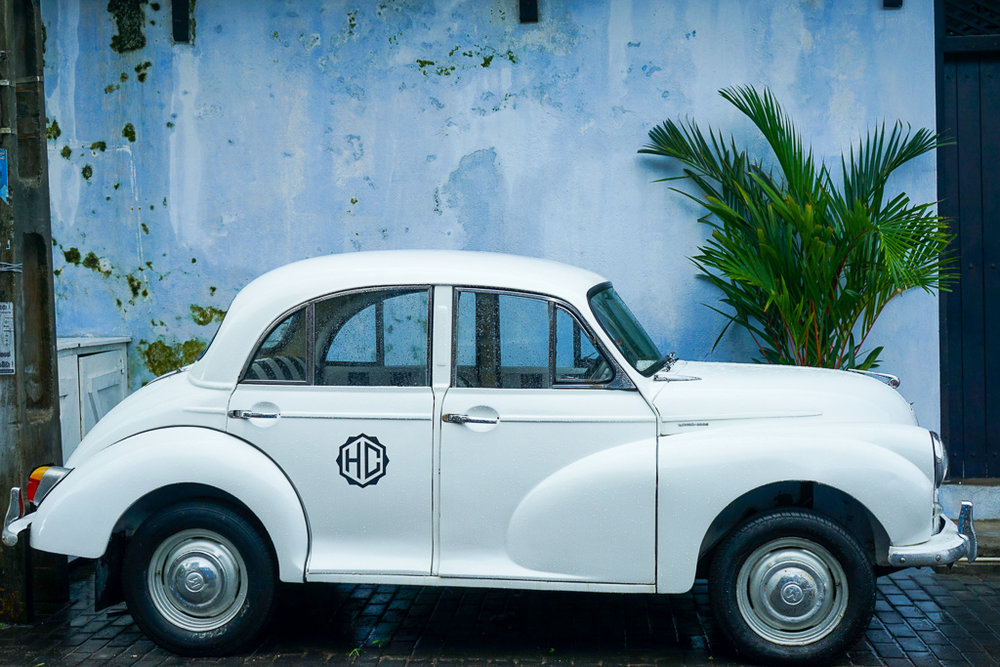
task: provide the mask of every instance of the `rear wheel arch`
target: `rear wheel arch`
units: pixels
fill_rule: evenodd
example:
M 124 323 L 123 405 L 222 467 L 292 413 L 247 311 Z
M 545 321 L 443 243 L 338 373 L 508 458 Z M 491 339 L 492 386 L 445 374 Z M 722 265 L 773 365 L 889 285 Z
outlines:
M 124 556 L 129 540 L 146 520 L 171 506 L 184 502 L 201 502 L 207 505 L 221 506 L 242 516 L 264 537 L 272 557 L 277 561 L 277 553 L 271 536 L 261 521 L 242 501 L 222 489 L 199 483 L 178 483 L 155 489 L 135 501 L 122 515 L 115 524 L 105 553 L 98 559 L 95 580 L 95 609 L 100 610 L 124 600 L 121 577 Z

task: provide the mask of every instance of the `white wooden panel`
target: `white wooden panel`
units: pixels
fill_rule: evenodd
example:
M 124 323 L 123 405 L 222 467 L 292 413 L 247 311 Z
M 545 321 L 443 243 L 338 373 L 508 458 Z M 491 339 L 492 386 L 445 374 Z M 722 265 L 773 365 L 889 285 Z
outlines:
M 82 438 L 81 425 L 79 375 L 78 371 L 77 358 L 75 354 L 61 354 L 58 358 L 58 382 L 62 449 L 63 463 L 67 460 Z
M 113 407 L 124 398 L 126 391 L 126 379 L 123 353 L 119 351 L 111 351 L 79 357 L 80 393 L 80 406 L 84 435 Z

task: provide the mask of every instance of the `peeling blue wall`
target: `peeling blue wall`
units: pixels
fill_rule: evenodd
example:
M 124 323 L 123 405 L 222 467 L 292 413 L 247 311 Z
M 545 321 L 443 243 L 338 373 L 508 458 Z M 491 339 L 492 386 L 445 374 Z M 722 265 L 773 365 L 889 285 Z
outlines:
M 768 85 L 775 91 L 820 154 L 831 160 L 876 121 L 901 119 L 919 127 L 935 127 L 932 3 L 913 0 L 899 10 L 883 10 L 877 0 L 741 2 L 719 0 L 540 2 L 540 23 L 521 25 L 514 0 L 336 3 L 256 1 L 197 0 L 193 45 L 171 43 L 169 4 L 141 3 L 143 48 L 121 54 L 110 47 L 118 27 L 103 3 L 45 0 L 47 114 L 62 131 L 49 145 L 59 335 L 130 335 L 133 386 L 150 378 L 150 369 L 191 354 L 214 333 L 220 315 L 241 286 L 265 270 L 306 256 L 368 249 L 430 247 L 496 250 L 548 257 L 591 268 L 610 277 L 664 346 L 692 359 L 745 360 L 754 354 L 746 339 L 733 332 L 711 353 L 722 320 L 703 305 L 718 299 L 687 260 L 704 235 L 697 207 L 654 180 L 670 173 L 663 162 L 636 154 L 651 127 L 665 118 L 691 116 L 750 138 L 749 127 L 715 93 L 732 84 Z M 909 293 L 886 311 L 870 343 L 887 345 L 883 369 L 898 372 L 923 425 L 938 426 L 938 310 L 935 296 Z M 935 200 L 935 164 L 929 156 L 902 173 L 895 184 L 917 200 Z

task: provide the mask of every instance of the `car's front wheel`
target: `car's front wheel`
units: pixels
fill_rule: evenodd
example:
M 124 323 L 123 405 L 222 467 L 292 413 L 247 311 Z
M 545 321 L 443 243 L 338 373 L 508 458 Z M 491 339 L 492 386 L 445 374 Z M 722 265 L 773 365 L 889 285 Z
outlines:
M 833 660 L 853 645 L 867 628 L 873 613 L 875 598 L 875 578 L 872 563 L 859 542 L 839 525 L 815 513 L 799 510 L 780 510 L 756 517 L 739 527 L 722 542 L 713 557 L 710 572 L 710 597 L 717 622 L 736 649 L 750 658 L 768 664 L 797 664 Z
M 176 505 L 160 512 L 143 523 L 129 542 L 124 561 L 123 582 L 126 603 L 136 623 L 149 637 L 165 648 L 183 655 L 223 655 L 240 650 L 253 640 L 270 615 L 275 585 L 275 563 L 269 546 L 253 524 L 238 513 L 220 505 L 189 502 Z

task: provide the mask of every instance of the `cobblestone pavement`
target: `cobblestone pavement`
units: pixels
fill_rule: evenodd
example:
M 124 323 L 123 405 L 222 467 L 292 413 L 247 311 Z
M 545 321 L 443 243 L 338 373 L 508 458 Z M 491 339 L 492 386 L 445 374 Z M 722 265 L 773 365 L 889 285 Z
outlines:
M 381 665 L 428 664 L 504 665 L 741 664 L 712 625 L 705 582 L 698 582 L 693 592 L 682 596 L 621 595 L 394 586 L 350 585 L 287 586 L 281 590 L 275 617 L 257 648 L 250 654 L 215 660 L 182 659 L 159 648 L 141 634 L 121 605 L 95 614 L 92 607 L 93 576 L 77 567 L 70 607 L 33 626 L 8 626 L 0 629 L 0 665 L 97 665 L 256 664 L 260 663 Z M 912 569 L 880 579 L 876 615 L 865 637 L 843 660 L 843 664 L 884 665 L 1000 665 L 1000 568 L 972 566 L 946 573 Z

